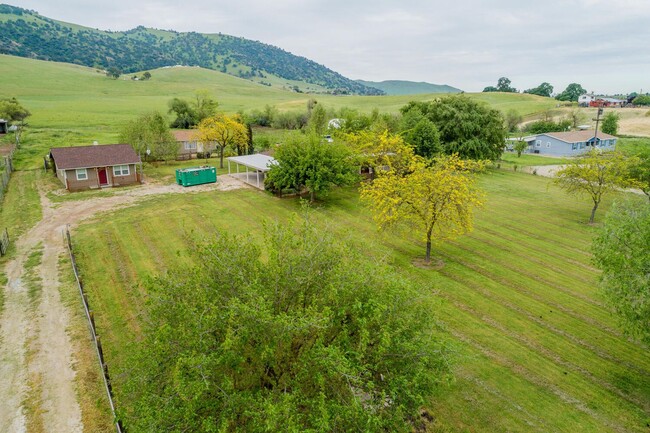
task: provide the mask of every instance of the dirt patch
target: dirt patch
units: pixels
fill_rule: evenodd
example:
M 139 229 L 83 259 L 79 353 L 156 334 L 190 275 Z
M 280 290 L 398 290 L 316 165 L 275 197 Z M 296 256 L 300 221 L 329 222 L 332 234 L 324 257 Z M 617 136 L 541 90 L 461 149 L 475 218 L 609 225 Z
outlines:
M 34 414 L 39 417 L 38 423 L 47 432 L 83 432 L 81 411 L 76 392 L 75 353 L 68 332 L 73 314 L 61 299 L 58 260 L 65 251 L 62 235 L 65 225 L 74 225 L 99 213 L 135 204 L 145 197 L 166 194 L 195 193 L 213 191 L 226 191 L 246 187 L 244 183 L 224 174 L 217 183 L 185 188 L 175 184 L 148 183 L 135 188 L 110 190 L 110 196 L 100 196 L 79 200 L 71 200 L 54 205 L 41 190 L 42 219 L 22 237 L 15 241 L 16 255 L 5 266 L 7 281 L 4 291 L 4 308 L 0 315 L 0 389 L 2 393 L 0 400 L 0 431 L 22 433 L 27 432 L 27 421 L 25 403 L 29 398 L 30 416 Z M 43 256 L 40 264 L 36 270 L 42 281 L 42 290 L 36 306 L 30 304 L 28 287 L 24 282 L 24 265 L 31 251 L 41 242 L 43 247 Z
M 432 270 L 439 270 L 444 267 L 445 263 L 442 259 L 438 258 L 432 258 L 428 263 L 425 258 L 424 258 L 418 257 L 420 258 L 413 259 L 412 262 L 413 266 L 423 269 Z

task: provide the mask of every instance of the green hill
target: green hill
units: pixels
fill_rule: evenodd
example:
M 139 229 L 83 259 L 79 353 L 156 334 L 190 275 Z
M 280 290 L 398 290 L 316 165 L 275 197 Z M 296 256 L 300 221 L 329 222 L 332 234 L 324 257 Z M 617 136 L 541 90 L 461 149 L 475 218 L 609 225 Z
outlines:
M 409 95 L 418 94 L 441 93 L 461 93 L 460 89 L 447 85 L 434 84 L 425 82 L 418 82 L 398 80 L 389 80 L 380 82 L 376 82 L 360 80 L 356 80 L 357 82 L 369 87 L 373 87 L 382 91 L 388 95 Z
M 154 110 L 166 112 L 168 100 L 174 97 L 189 98 L 199 89 L 206 89 L 218 100 L 221 110 L 232 113 L 242 110 L 262 109 L 267 105 L 275 106 L 281 111 L 305 109 L 307 102 L 313 95 L 297 93 L 263 85 L 216 71 L 197 67 L 176 67 L 151 70 L 152 78 L 147 81 L 134 81 L 125 77 L 115 80 L 107 78 L 104 73 L 88 67 L 29 59 L 14 56 L 0 55 L 0 97 L 17 97 L 33 113 L 28 122 L 34 127 L 71 129 L 90 128 L 96 133 L 99 128 L 109 133 L 119 130 L 122 123 L 141 113 Z M 376 108 L 381 112 L 395 113 L 411 100 L 425 101 L 440 97 L 439 93 L 414 95 L 370 96 L 351 96 L 318 95 L 317 100 L 327 108 L 338 109 L 345 107 L 354 108 L 366 113 Z M 526 94 L 477 93 L 469 96 L 486 102 L 491 106 L 504 112 L 513 109 L 524 115 L 539 113 L 555 106 L 555 100 Z
M 150 29 L 140 26 L 124 32 L 103 31 L 54 20 L 40 15 L 36 12 L 4 4 L 0 8 L 0 53 L 45 60 L 63 62 L 103 69 L 116 68 L 125 73 L 129 73 L 177 65 L 197 66 L 216 70 L 271 86 L 280 86 L 299 92 L 307 91 L 316 93 L 379 95 L 381 91 L 349 79 L 323 66 L 303 57 L 294 55 L 277 47 L 243 38 L 221 34 L 202 34 L 194 32 L 183 33 Z

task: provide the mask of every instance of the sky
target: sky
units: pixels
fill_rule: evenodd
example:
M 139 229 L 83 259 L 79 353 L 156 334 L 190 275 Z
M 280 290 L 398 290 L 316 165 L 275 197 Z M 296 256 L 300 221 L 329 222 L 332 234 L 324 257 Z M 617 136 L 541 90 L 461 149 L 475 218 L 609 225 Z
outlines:
M 394 80 L 423 81 L 454 86 L 471 93 L 496 84 L 500 77 L 510 78 L 513 87 L 523 91 L 548 81 L 559 94 L 569 83 L 577 82 L 590 92 L 608 94 L 650 91 L 650 0 L 552 0 L 540 1 L 512 0 L 392 0 L 154 0 L 4 0 L 13 5 L 36 11 L 47 17 L 103 30 L 128 30 L 139 25 L 160 29 L 230 34 L 274 45 L 317 62 L 349 78 L 373 81 Z

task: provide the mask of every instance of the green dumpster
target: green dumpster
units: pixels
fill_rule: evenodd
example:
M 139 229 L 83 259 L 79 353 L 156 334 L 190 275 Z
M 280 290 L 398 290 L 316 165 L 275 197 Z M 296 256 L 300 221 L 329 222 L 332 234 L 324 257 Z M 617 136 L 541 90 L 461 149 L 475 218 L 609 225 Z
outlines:
M 176 183 L 185 187 L 209 183 L 214 183 L 217 181 L 216 168 L 209 166 L 202 166 L 198 167 L 193 167 L 182 169 L 176 169 Z

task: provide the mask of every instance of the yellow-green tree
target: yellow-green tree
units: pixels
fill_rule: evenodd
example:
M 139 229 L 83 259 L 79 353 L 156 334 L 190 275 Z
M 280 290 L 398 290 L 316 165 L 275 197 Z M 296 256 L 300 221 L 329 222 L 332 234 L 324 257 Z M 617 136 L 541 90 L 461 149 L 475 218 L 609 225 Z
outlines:
M 195 135 L 197 140 L 201 142 L 206 146 L 212 142 L 220 152 L 220 168 L 224 167 L 223 162 L 225 149 L 230 148 L 234 150 L 246 148 L 248 141 L 248 131 L 241 117 L 237 115 L 231 116 L 223 114 L 219 114 L 203 119 L 199 124 L 198 129 Z
M 392 170 L 377 177 L 373 182 L 362 185 L 361 196 L 372 208 L 375 221 L 381 229 L 400 224 L 405 224 L 421 235 L 426 242 L 425 262 L 430 263 L 432 240 L 440 241 L 453 238 L 473 229 L 473 208 L 482 205 L 481 194 L 475 186 L 474 173 L 483 167 L 483 162 L 463 160 L 456 155 L 438 157 L 430 162 L 416 156 L 410 161 L 408 173 L 402 174 Z
M 618 151 L 603 152 L 594 148 L 576 158 L 556 173 L 555 183 L 571 194 L 589 196 L 593 202 L 589 223 L 593 223 L 596 212 L 604 196 L 613 191 L 622 188 L 637 187 L 638 183 L 632 179 L 631 168 L 638 161 L 633 157 L 629 157 Z
M 345 140 L 350 146 L 352 151 L 356 156 L 359 164 L 372 170 L 373 175 L 379 172 L 391 171 L 401 175 L 408 170 L 414 156 L 414 149 L 403 140 L 401 136 L 390 134 L 387 130 L 380 133 L 366 130 L 359 132 L 345 135 Z

